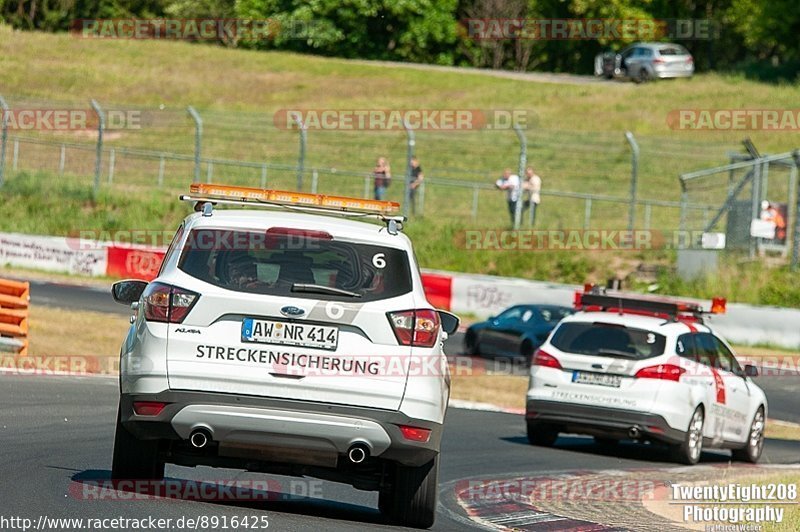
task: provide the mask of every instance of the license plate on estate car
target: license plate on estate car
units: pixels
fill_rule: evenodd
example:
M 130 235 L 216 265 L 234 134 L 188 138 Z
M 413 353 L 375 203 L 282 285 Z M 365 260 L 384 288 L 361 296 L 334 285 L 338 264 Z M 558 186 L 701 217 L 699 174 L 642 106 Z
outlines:
M 338 328 L 335 327 L 304 323 L 292 323 L 279 321 L 244 318 L 242 325 L 242 341 L 247 342 L 297 346 L 332 350 L 336 350 L 338 342 Z
M 620 387 L 621 383 L 621 376 L 617 375 L 589 372 L 573 371 L 572 382 L 583 384 L 597 385 L 611 387 Z

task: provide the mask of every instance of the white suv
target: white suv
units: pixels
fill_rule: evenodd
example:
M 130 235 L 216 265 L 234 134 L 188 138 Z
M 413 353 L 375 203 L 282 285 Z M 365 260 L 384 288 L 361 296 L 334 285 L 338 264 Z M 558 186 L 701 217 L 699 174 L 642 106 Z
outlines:
M 698 461 L 703 447 L 732 449 L 733 458 L 753 462 L 758 460 L 763 449 L 767 402 L 764 392 L 751 379 L 758 374 L 756 366 L 740 367 L 729 345 L 704 322 L 703 312 L 698 305 L 620 294 L 604 294 L 591 290 L 576 294 L 577 313 L 564 319 L 532 358 L 526 408 L 527 433 L 530 443 L 537 445 L 552 445 L 560 432 L 593 435 L 599 444 L 611 445 L 622 439 L 662 442 L 669 445 L 676 460 L 690 465 Z M 724 300 L 715 299 L 711 311 L 724 311 Z
M 113 479 L 162 479 L 165 463 L 229 467 L 286 475 L 309 476 L 348 483 L 359 489 L 379 491 L 379 508 L 392 522 L 427 528 L 434 522 L 437 492 L 438 459 L 450 382 L 442 341 L 459 326 L 456 316 L 433 309 L 425 296 L 410 240 L 400 232 L 401 220 L 378 214 L 381 224 L 349 220 L 324 214 L 370 215 L 369 210 L 385 211 L 387 202 L 351 200 L 361 212 L 306 207 L 324 196 L 293 194 L 288 199 L 271 201 L 264 191 L 199 185 L 192 190 L 218 194 L 182 197 L 197 202 L 200 211 L 187 217 L 175 235 L 154 281 L 121 281 L 113 286 L 114 299 L 133 306 L 132 326 L 120 352 L 120 397 L 112 469 Z M 270 207 L 266 210 L 214 210 L 213 203 Z

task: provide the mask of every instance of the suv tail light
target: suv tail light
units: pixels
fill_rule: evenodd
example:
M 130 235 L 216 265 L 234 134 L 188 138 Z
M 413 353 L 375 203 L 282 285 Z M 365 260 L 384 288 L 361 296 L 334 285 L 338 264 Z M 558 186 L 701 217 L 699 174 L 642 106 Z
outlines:
M 399 425 L 399 427 L 403 437 L 407 440 L 425 443 L 429 441 L 431 433 L 431 429 L 422 428 L 416 427 L 411 426 Z
M 678 382 L 682 374 L 686 372 L 686 369 L 676 365 L 670 364 L 662 364 L 660 365 L 649 366 L 641 369 L 635 374 L 635 378 L 645 378 L 667 380 Z
M 435 343 L 439 335 L 440 323 L 439 315 L 435 310 L 429 309 L 417 309 L 404 311 L 392 312 L 388 313 L 388 317 L 398 342 L 402 345 L 407 345 L 415 347 L 432 347 Z
M 663 58 L 659 57 L 658 57 L 653 60 L 653 63 L 658 64 L 663 64 L 666 62 Z
M 548 367 L 556 369 L 563 369 L 559 361 L 553 356 L 549 354 L 541 349 L 537 349 L 533 356 L 531 361 L 531 365 L 535 365 L 539 366 Z
M 150 283 L 143 294 L 143 304 L 145 317 L 149 322 L 182 323 L 188 313 L 199 297 L 197 293 L 184 289 L 161 283 Z
M 133 406 L 134 414 L 142 416 L 156 416 L 160 414 L 162 410 L 166 407 L 167 403 L 162 402 L 140 401 L 134 401 Z

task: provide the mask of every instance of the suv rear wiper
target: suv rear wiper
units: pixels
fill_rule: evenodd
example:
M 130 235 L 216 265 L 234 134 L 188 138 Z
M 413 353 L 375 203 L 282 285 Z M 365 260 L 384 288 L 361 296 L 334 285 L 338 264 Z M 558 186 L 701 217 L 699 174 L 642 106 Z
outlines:
M 310 284 L 294 283 L 291 288 L 292 292 L 318 293 L 345 296 L 356 298 L 362 297 L 362 295 L 358 293 L 346 290 L 315 284 Z

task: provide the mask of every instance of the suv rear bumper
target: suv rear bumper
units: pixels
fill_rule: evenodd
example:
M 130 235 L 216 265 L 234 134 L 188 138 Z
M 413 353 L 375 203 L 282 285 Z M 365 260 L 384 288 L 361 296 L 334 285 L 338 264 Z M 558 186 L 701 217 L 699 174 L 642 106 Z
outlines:
M 360 407 L 204 392 L 178 391 L 171 390 L 155 394 L 121 394 L 120 415 L 123 426 L 139 439 L 187 440 L 195 429 L 205 429 L 222 454 L 268 460 L 275 455 L 288 462 L 335 466 L 337 457 L 345 454 L 353 444 L 365 445 L 373 456 L 411 466 L 419 466 L 432 460 L 439 451 L 443 425 L 429 421 L 412 419 L 400 412 Z M 134 401 L 164 402 L 168 404 L 157 416 L 140 416 L 133 412 Z M 406 440 L 399 429 L 400 424 L 431 430 L 428 442 Z
M 643 439 L 650 439 L 670 443 L 682 443 L 685 437 L 684 432 L 671 427 L 663 417 L 656 414 L 605 407 L 557 402 L 553 401 L 528 399 L 526 405 L 526 421 L 546 423 L 558 426 L 560 432 L 586 434 L 603 437 L 622 439 L 629 439 L 629 430 L 633 427 L 637 427 Z

